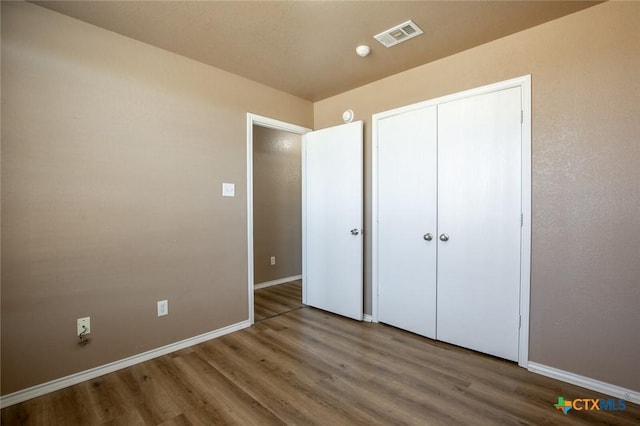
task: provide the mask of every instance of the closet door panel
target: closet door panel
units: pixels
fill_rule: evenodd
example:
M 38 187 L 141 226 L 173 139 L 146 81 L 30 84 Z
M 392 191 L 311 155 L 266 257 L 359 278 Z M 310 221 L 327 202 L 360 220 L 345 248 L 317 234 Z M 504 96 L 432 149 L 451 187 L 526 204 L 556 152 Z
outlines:
M 513 88 L 438 105 L 438 276 L 437 303 L 437 339 L 515 361 L 518 357 L 521 213 L 521 88 Z
M 378 313 L 379 321 L 431 338 L 435 338 L 436 324 L 436 218 L 437 130 L 436 107 L 432 106 L 381 119 L 378 123 L 378 260 Z M 431 242 L 424 239 L 427 234 L 433 235 Z

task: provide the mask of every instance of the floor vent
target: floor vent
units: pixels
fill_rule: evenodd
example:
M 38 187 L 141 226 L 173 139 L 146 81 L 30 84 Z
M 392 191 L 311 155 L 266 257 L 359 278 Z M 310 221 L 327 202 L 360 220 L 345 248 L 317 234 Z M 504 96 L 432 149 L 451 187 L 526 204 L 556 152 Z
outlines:
M 374 36 L 374 38 L 388 48 L 424 33 L 412 20 L 405 22 Z

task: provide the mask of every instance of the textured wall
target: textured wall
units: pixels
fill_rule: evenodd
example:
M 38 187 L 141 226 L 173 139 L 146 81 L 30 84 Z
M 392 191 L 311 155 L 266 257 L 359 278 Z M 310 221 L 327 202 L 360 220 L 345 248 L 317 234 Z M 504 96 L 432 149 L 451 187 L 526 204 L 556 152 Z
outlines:
M 252 112 L 309 127 L 312 123 L 312 103 L 24 2 L 2 2 L 2 347 L 2 394 L 8 393 L 120 359 L 248 319 L 246 224 L 246 112 Z M 77 345 L 76 319 L 85 315 L 92 317 L 92 342 L 84 348 Z M 221 198 L 221 182 L 235 182 L 236 198 Z M 156 300 L 169 299 L 169 316 L 156 317 Z
M 257 126 L 253 126 L 253 168 L 254 260 L 254 283 L 256 284 L 302 274 L 301 255 L 302 250 L 301 243 L 301 136 L 289 132 Z M 276 256 L 276 265 L 270 265 L 270 256 Z
M 371 114 L 526 74 L 532 74 L 532 146 L 533 214 L 530 345 L 530 360 L 640 391 L 640 308 L 640 166 L 640 77 L 640 2 L 608 2 L 557 20 L 379 81 L 314 104 L 315 129 L 340 124 L 342 111 L 352 108 L 357 118 L 365 120 L 365 228 L 371 228 Z M 365 261 L 365 310 L 371 310 L 371 241 L 367 239 Z
M 636 328 L 640 321 L 640 222 L 639 165 L 640 103 L 640 4 L 636 2 L 609 2 L 328 99 L 312 105 L 300 99 L 26 3 L 2 2 L 2 264 L 2 394 L 83 370 L 247 319 L 245 152 L 246 111 L 310 127 L 321 128 L 341 123 L 341 111 L 353 107 L 357 119 L 365 119 L 366 227 L 370 229 L 371 155 L 370 114 L 520 75 L 533 74 L 533 256 L 530 360 L 640 390 L 640 339 Z M 75 318 L 91 315 L 94 341 L 83 349 L 76 345 Z M 236 198 L 220 198 L 220 183 L 236 182 Z M 155 317 L 155 301 L 169 298 L 170 316 Z M 370 264 L 365 269 L 367 296 L 370 300 Z

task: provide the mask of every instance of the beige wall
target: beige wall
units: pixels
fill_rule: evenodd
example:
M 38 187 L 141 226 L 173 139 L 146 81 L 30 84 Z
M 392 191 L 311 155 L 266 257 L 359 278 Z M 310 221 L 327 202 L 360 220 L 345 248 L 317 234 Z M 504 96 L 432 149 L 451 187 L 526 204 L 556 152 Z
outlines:
M 2 283 L 2 395 L 120 359 L 248 319 L 246 224 L 246 112 L 252 112 L 311 128 L 312 103 L 27 3 L 2 2 Z M 77 346 L 76 318 L 90 315 L 92 322 L 91 343 L 85 347 Z M 221 198 L 221 182 L 236 183 L 236 198 Z M 156 317 L 156 300 L 169 299 L 169 316 Z
M 248 111 L 309 127 L 321 128 L 340 123 L 342 111 L 351 107 L 366 124 L 366 228 L 371 224 L 371 113 L 530 73 L 533 81 L 533 254 L 530 360 L 630 388 L 640 390 L 640 341 L 636 327 L 640 324 L 640 240 L 639 205 L 640 63 L 640 3 L 606 3 L 314 104 L 310 103 L 173 54 L 82 23 L 27 3 L 2 3 L 2 265 L 2 395 L 247 319 L 245 130 Z M 76 344 L 75 319 L 87 315 L 92 316 L 92 343 L 82 349 Z M 371 244 L 367 240 L 366 291 L 370 311 Z M 170 316 L 156 318 L 155 301 L 169 298 Z M 236 182 L 236 198 L 220 197 L 222 182 Z
M 315 129 L 340 124 L 342 111 L 351 108 L 365 123 L 366 229 L 371 227 L 371 114 L 412 103 L 526 74 L 532 74 L 533 215 L 530 347 L 530 360 L 640 391 L 640 261 L 640 148 L 639 144 L 640 126 L 640 2 L 606 3 L 316 103 L 314 107 Z M 366 308 L 371 307 L 371 240 L 366 240 Z
M 253 126 L 253 177 L 254 283 L 257 284 L 301 274 L 301 229 L 301 136 L 293 133 L 259 126 Z M 270 256 L 276 256 L 276 265 L 270 265 Z

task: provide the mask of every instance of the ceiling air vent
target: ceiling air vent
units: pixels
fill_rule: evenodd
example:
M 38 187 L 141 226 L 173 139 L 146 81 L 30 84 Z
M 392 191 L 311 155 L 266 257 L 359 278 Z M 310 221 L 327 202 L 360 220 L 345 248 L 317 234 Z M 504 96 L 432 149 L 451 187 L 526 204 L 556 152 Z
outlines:
M 410 20 L 374 36 L 374 38 L 388 48 L 424 33 L 413 21 Z

